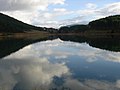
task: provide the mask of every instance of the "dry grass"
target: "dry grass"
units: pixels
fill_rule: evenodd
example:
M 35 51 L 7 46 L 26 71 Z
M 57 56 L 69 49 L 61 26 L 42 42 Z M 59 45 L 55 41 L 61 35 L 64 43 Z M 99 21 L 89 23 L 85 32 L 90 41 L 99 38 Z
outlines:
M 49 36 L 49 33 L 42 31 L 32 31 L 32 32 L 18 33 L 10 33 L 6 34 L 0 33 L 0 39 L 7 38 L 11 38 L 24 39 L 33 39 L 40 38 L 44 38 Z

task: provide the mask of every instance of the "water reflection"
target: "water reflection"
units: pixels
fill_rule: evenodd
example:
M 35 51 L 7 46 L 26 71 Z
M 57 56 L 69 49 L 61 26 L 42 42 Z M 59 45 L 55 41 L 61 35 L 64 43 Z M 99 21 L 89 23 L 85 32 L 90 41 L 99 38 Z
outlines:
M 38 37 L 34 37 L 24 38 L 26 39 L 22 38 L 17 38 L 13 37 L 9 38 L 5 38 L 1 39 L 0 37 L 0 58 L 2 58 L 14 52 L 15 52 L 24 47 L 31 44 L 45 40 L 52 40 L 58 38 L 59 38 L 64 41 L 69 41 L 81 43 L 85 43 L 85 42 L 89 44 L 90 46 L 102 49 L 113 51 L 119 52 L 120 50 L 120 38 L 118 37 L 105 37 L 95 38 L 97 37 L 93 38 L 90 38 L 78 36 L 67 36 L 61 35 L 63 36 L 52 36 L 40 38 Z
M 80 43 L 87 42 L 90 46 L 102 49 L 113 51 L 120 51 L 120 37 L 118 36 L 111 36 L 97 37 L 88 37 L 74 36 L 67 36 L 61 35 L 63 36 L 59 36 L 59 38 L 65 41 L 69 41 L 78 42 Z
M 24 38 L 26 39 L 18 38 L 5 38 L 1 39 L 0 37 L 0 58 L 2 58 L 14 52 L 15 52 L 20 49 L 28 45 L 39 41 L 39 42 L 45 40 L 49 39 L 47 38 L 36 38 L 34 36 L 31 40 L 31 38 Z
M 27 59 L 27 58 L 25 59 L 6 59 L 1 61 L 0 64 L 0 88 L 3 88 L 3 90 L 38 90 L 36 89 L 43 90 L 48 90 L 49 87 L 50 89 L 50 85 L 52 81 L 54 76 L 58 77 L 62 77 L 61 76 L 68 73 L 69 71 L 69 70 L 64 64 L 60 63 L 53 64 L 51 63 L 45 58 L 33 59 L 35 58 L 31 59 Z
M 57 39 L 55 40 L 50 40 L 33 44 L 29 45 L 18 51 L 8 56 L 3 58 L 0 62 L 0 89 L 5 90 L 120 90 L 120 70 L 119 72 L 120 64 L 120 52 L 112 52 L 91 47 L 86 43 L 76 43 L 68 41 L 68 42 L 60 40 L 61 39 Z

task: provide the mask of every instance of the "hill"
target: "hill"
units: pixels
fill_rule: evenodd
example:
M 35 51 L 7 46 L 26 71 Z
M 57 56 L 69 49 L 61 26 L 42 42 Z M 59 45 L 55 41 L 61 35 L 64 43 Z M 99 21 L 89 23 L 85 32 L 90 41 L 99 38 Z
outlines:
M 43 28 L 30 25 L 22 22 L 7 15 L 5 15 L 1 13 L 0 14 L 0 33 L 14 33 L 18 32 L 16 33 L 20 32 L 24 32 L 34 30 L 39 30 L 39 31 L 43 30 Z
M 104 18 L 100 19 L 90 22 L 88 25 L 90 29 L 99 30 L 111 30 L 111 32 L 120 32 L 120 15 L 113 15 L 115 16 L 111 16 Z
M 60 33 L 77 33 L 86 32 L 88 34 L 92 34 L 90 33 L 95 34 L 99 34 L 97 33 L 101 34 L 99 33 L 103 34 L 110 33 L 120 33 L 120 15 L 113 15 L 115 16 L 111 16 L 104 18 L 103 18 L 93 21 L 89 22 L 89 24 L 87 25 L 78 25 L 64 26 L 60 27 L 59 32 Z
M 69 26 L 64 26 L 60 27 L 58 32 L 61 33 L 80 33 L 85 31 L 88 30 L 88 26 L 86 25 L 73 25 Z
M 45 31 L 51 33 L 82 33 L 86 32 L 88 34 L 95 34 L 97 35 L 99 33 L 103 34 L 110 33 L 120 33 L 120 15 L 109 16 L 109 17 L 104 18 L 89 22 L 89 24 L 87 25 L 75 25 L 63 26 L 58 29 L 50 28 L 45 28 L 33 26 L 22 22 L 18 20 L 7 15 L 5 15 L 1 13 L 0 14 L 0 33 L 19 33 L 31 31 Z

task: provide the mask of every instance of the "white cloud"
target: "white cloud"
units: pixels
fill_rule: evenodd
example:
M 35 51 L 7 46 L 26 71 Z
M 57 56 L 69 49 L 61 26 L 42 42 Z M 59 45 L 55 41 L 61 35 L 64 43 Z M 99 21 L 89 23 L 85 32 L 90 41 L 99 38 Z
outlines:
M 39 9 L 44 10 L 49 6 L 47 5 L 54 4 L 64 4 L 64 1 L 66 0 L 6 0 L 8 1 L 4 0 L 0 0 L 0 11 L 10 11 L 19 10 L 34 9 L 38 8 Z
M 68 15 L 73 15 L 74 16 L 75 13 L 76 15 L 75 14 L 76 17 L 71 17 L 70 19 L 66 19 L 62 20 L 57 23 L 54 24 L 57 26 L 57 27 L 66 25 L 77 24 L 88 24 L 90 21 L 106 17 L 112 15 L 120 14 L 120 2 L 116 2 L 116 3 L 107 4 L 105 5 L 101 8 L 97 7 L 97 5 L 92 3 L 90 3 L 86 4 L 86 8 L 81 10 L 79 10 L 71 11 L 71 14 L 70 12 L 70 10 L 68 14 L 66 14 L 65 14 L 67 18 L 67 15 L 70 16 Z M 68 11 L 66 10 L 67 11 L 63 10 L 64 11 L 65 11 L 63 14 L 64 16 L 64 13 Z M 55 23 L 51 23 L 51 25 L 53 24 Z M 56 16 L 57 18 L 57 15 Z
M 95 4 L 91 3 L 87 3 L 86 6 L 88 9 L 94 9 L 98 6 Z
M 64 8 L 55 8 L 54 11 L 57 12 L 65 12 L 67 10 Z
M 106 17 L 111 15 L 115 15 L 120 14 L 120 2 L 116 2 L 116 3 L 107 4 L 105 5 L 101 8 L 97 7 L 97 5 L 92 3 L 90 3 L 86 4 L 86 8 L 81 10 L 77 10 L 73 12 L 76 13 L 77 17 L 71 19 L 65 20 L 67 22 L 62 21 L 65 23 L 62 25 L 68 24 L 66 25 L 73 24 L 77 24 L 75 23 L 82 24 L 80 23 L 85 24 L 86 24 L 91 21 L 94 20 Z
M 120 2 L 118 2 L 116 3 L 109 4 L 102 8 L 96 11 L 98 11 L 99 12 L 95 12 L 104 16 L 113 15 L 120 14 Z
M 61 20 L 58 26 L 60 27 L 61 26 L 70 25 L 74 24 L 72 25 L 77 24 L 88 24 L 88 22 L 85 18 L 84 16 L 79 16 L 74 18 L 63 20 Z
M 66 0 L 19 0 L 21 1 L 17 0 L 10 0 L 4 1 L 6 0 L 0 0 L 0 11 L 4 13 L 5 14 L 9 15 L 13 17 L 26 23 L 33 24 L 34 21 L 38 23 L 35 23 L 35 24 L 40 26 L 40 23 L 45 23 L 47 19 L 54 17 L 50 14 L 52 13 L 46 12 L 42 12 L 45 11 L 46 11 L 49 5 L 61 4 L 63 5 L 65 1 Z M 37 22 L 40 21 L 42 22 Z
M 105 5 L 101 8 L 97 8 L 97 5 L 90 3 L 89 3 L 85 6 L 87 6 L 87 8 L 82 10 L 78 10 L 77 12 L 79 15 L 83 15 L 84 17 L 88 19 L 88 21 L 90 21 L 102 18 L 112 15 L 115 15 L 120 14 L 120 2 L 116 2 L 116 3 L 107 4 Z
M 60 23 L 64 23 L 64 21 L 62 20 L 58 20 L 58 18 L 64 17 L 74 13 L 74 11 L 69 11 L 64 8 L 55 8 L 53 11 L 49 12 L 42 12 L 44 13 L 39 12 L 36 16 L 37 17 L 34 17 L 31 21 L 31 23 L 39 26 L 48 27 L 52 27 L 57 28 L 62 24 Z
M 0 3 L 0 11 L 2 11 L 4 13 L 14 17 L 27 23 L 39 26 L 46 27 L 53 27 L 57 28 L 64 25 L 77 24 L 86 24 L 90 21 L 101 18 L 111 15 L 113 15 L 120 14 L 120 2 L 113 3 L 107 4 L 100 8 L 101 7 L 97 7 L 97 4 L 91 3 L 87 3 L 85 8 L 80 10 L 68 10 L 69 8 L 62 7 L 60 8 L 54 8 L 51 10 L 49 10 L 48 6 L 50 5 L 54 5 L 58 4 L 61 5 L 65 5 L 65 0 L 19 0 L 10 0 L 4 1 L 6 0 L 1 0 Z
M 45 13 L 44 15 L 45 16 L 43 17 L 48 19 L 52 17 L 53 16 L 49 13 Z
M 14 18 L 29 24 L 31 24 L 31 20 L 37 15 L 34 14 L 38 12 L 37 11 L 33 11 L 29 10 L 27 12 L 25 11 L 15 11 L 9 12 L 11 11 L 3 12 L 3 13 L 11 16 L 14 17 Z M 32 12 L 32 13 L 31 14 L 31 12 Z

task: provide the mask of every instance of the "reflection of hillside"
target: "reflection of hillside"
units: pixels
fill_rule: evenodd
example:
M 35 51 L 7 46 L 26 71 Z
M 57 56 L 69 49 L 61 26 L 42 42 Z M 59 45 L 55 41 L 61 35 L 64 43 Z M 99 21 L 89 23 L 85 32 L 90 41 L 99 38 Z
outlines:
M 31 39 L 17 39 L 14 38 L 10 39 L 4 39 L 0 40 L 0 58 L 4 57 L 22 48 L 30 44 L 40 41 L 46 40 L 48 38 L 38 39 L 33 40 Z
M 91 46 L 102 49 L 113 51 L 120 51 L 120 39 L 118 37 L 102 38 L 89 38 L 77 36 L 67 36 L 61 35 L 63 36 L 55 36 L 51 37 L 53 36 L 49 37 L 49 39 L 53 39 L 54 39 L 59 37 L 61 40 L 66 41 L 70 41 L 82 43 L 86 42 L 87 43 Z M 46 40 L 48 39 L 48 38 L 38 39 L 37 38 L 33 39 L 17 39 L 13 38 L 15 39 L 11 38 L 13 39 L 1 39 L 0 42 L 0 58 L 4 57 L 24 47 L 30 44 L 41 41 Z
M 120 51 L 120 38 L 118 37 L 116 37 L 112 36 L 114 37 L 109 37 L 95 38 L 90 38 L 78 36 L 60 36 L 59 35 L 60 39 L 67 41 L 72 41 L 82 43 L 86 42 L 87 43 L 91 46 L 102 49 L 113 51 Z
M 8 56 L 3 58 L 0 62 L 0 78 L 4 79 L 0 79 L 0 86 L 4 89 L 3 85 L 4 86 L 9 88 L 13 88 L 13 90 L 43 90 L 96 90 L 118 90 L 120 89 L 119 84 L 120 86 L 120 75 L 119 71 L 120 65 L 120 53 L 118 52 L 113 52 L 100 49 L 96 48 L 94 48 L 85 43 L 78 43 L 67 41 L 63 41 L 59 39 L 54 39 L 56 40 L 51 40 L 40 42 L 33 44 L 29 45 L 18 51 Z

